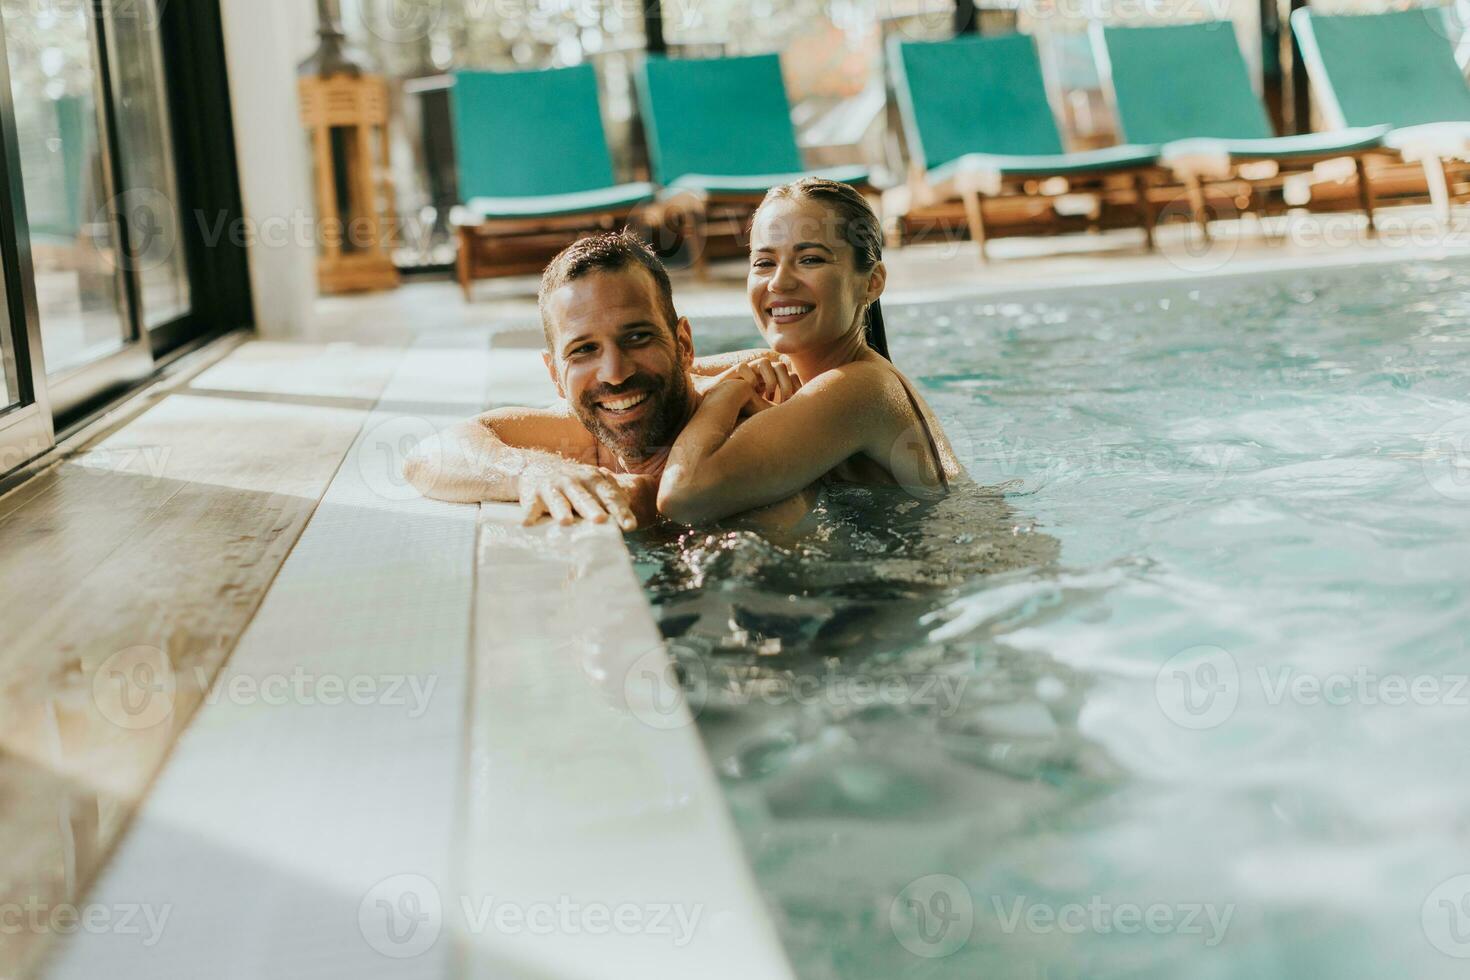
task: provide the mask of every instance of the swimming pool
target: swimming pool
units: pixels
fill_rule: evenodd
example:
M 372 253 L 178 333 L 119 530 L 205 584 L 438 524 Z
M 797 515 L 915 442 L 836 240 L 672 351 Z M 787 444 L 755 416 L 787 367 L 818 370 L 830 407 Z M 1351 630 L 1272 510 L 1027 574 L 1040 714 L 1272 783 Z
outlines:
M 980 488 L 932 505 L 890 490 L 829 493 L 805 537 L 765 537 L 743 529 L 635 536 L 633 551 L 767 902 L 798 974 L 806 978 L 1464 976 L 1470 951 L 1470 266 L 1420 263 L 889 309 L 893 358 L 923 389 Z M 695 325 L 702 352 L 752 345 L 754 333 L 736 322 Z

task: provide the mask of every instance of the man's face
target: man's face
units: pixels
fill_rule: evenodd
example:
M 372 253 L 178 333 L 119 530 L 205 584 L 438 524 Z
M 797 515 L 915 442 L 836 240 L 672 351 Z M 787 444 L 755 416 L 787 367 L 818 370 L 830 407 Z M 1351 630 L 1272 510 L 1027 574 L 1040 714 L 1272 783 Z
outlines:
M 669 447 L 688 416 L 691 398 L 688 370 L 693 360 L 688 321 L 681 318 L 672 328 L 667 322 L 653 276 L 640 266 L 611 272 L 596 271 L 561 285 L 547 297 L 546 308 L 553 342 L 545 360 L 558 389 L 578 418 L 597 440 L 627 461 L 644 460 Z

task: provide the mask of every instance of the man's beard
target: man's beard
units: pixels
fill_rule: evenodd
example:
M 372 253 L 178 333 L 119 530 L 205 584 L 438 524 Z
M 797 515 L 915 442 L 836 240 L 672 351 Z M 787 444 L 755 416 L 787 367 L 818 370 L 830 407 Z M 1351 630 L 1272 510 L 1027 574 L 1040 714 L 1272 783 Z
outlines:
M 645 460 L 669 448 L 687 420 L 690 398 L 688 378 L 681 370 L 666 377 L 638 373 L 618 385 L 601 385 L 583 392 L 574 406 L 575 415 L 600 443 L 626 460 Z M 625 424 L 620 424 L 604 415 L 596 402 L 622 396 L 646 393 L 649 407 L 637 418 Z

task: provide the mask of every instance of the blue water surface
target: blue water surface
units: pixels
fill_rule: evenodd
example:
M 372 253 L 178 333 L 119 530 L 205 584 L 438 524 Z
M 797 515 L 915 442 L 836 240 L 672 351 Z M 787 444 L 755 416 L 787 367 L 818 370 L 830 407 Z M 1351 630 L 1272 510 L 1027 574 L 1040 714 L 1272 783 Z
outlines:
M 771 534 L 740 527 L 643 534 L 634 551 L 769 908 L 802 978 L 1461 977 L 1470 974 L 1470 268 L 1421 263 L 892 308 L 887 311 L 894 360 L 923 390 L 977 484 L 936 505 L 895 490 L 834 490 L 800 533 Z M 695 324 L 701 351 L 755 344 L 746 324 Z

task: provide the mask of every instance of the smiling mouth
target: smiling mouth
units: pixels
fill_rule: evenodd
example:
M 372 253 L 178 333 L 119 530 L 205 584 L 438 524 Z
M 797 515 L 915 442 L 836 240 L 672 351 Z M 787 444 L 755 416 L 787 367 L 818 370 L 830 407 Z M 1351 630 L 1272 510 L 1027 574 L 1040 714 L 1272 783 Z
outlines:
M 649 399 L 650 393 L 645 391 L 640 393 L 632 394 L 604 400 L 597 403 L 599 408 L 606 413 L 616 416 L 630 413 Z
M 786 304 L 767 308 L 771 316 L 778 323 L 790 323 L 800 319 L 812 311 L 815 307 L 810 304 Z

